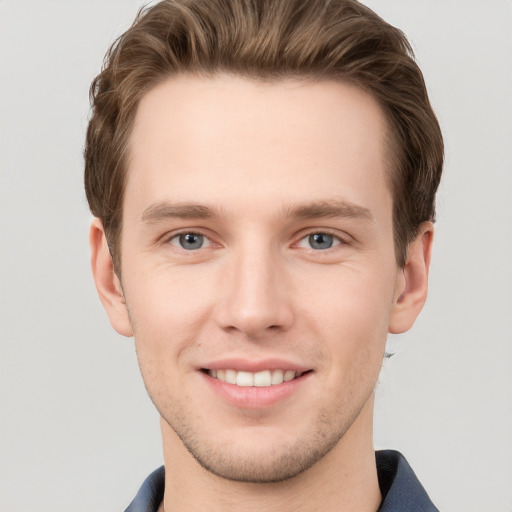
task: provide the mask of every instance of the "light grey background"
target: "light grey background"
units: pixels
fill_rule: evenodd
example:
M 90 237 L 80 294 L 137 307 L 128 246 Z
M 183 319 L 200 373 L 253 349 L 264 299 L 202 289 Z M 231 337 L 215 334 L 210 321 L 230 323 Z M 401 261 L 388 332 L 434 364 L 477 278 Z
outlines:
M 0 501 L 1 512 L 42 511 L 121 511 L 131 499 L 145 476 L 161 462 L 158 416 L 146 396 L 138 371 L 132 341 L 120 337 L 111 329 L 97 298 L 89 271 L 87 233 L 90 218 L 82 190 L 82 148 L 88 113 L 88 85 L 98 71 L 107 46 L 130 24 L 140 4 L 136 0 L 56 1 L 0 0 L 0 104 L 1 224 Z M 410 35 L 446 137 L 446 170 L 438 201 L 438 222 L 429 303 L 411 333 L 389 340 L 396 355 L 385 363 L 378 392 L 375 440 L 377 448 L 392 447 L 404 452 L 437 505 L 445 512 L 512 512 L 512 3 L 508 0 L 370 0 L 368 5 Z

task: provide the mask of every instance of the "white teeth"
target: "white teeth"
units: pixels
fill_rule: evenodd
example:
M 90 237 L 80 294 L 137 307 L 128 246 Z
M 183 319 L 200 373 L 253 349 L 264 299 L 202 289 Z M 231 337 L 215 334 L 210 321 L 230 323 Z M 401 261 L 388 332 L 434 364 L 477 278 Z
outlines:
M 290 370 L 289 370 L 284 373 L 283 380 L 286 382 L 294 379 L 295 377 L 295 372 Z
M 208 374 L 212 377 L 224 382 L 231 384 L 235 384 L 242 387 L 267 387 L 273 385 L 278 385 L 293 380 L 293 379 L 302 375 L 302 372 L 296 372 L 292 370 L 284 370 L 280 369 L 274 370 L 266 370 L 254 373 L 245 371 L 238 371 L 231 369 L 219 369 L 217 370 L 209 370 Z
M 259 387 L 271 386 L 271 375 L 270 371 L 266 370 L 266 371 L 259 372 L 254 374 L 254 379 L 253 377 L 254 382 L 253 385 Z
M 237 373 L 235 370 L 229 369 L 225 371 L 225 382 L 229 383 L 230 384 L 236 384 L 237 382 Z
M 254 376 L 252 372 L 239 371 L 237 375 L 236 382 L 238 386 L 248 387 L 252 387 L 254 383 Z
M 272 373 L 272 378 L 271 383 L 272 385 L 276 385 L 280 384 L 284 381 L 283 376 L 283 371 L 281 370 L 274 370 Z

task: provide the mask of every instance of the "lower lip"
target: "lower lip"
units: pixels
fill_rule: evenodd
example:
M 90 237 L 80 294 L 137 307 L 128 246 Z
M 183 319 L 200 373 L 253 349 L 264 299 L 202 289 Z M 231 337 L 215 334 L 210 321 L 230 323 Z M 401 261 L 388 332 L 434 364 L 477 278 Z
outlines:
M 295 379 L 276 385 L 261 387 L 249 386 L 245 387 L 227 383 L 212 377 L 201 371 L 202 376 L 213 391 L 225 402 L 238 408 L 251 409 L 261 409 L 270 407 L 294 395 L 299 389 L 311 376 L 313 372 L 308 372 Z

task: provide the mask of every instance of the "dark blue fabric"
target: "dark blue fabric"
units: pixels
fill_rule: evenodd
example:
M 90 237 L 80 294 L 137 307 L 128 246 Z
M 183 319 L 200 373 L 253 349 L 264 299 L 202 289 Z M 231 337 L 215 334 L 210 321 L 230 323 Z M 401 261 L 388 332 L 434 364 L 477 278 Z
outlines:
M 163 499 L 165 479 L 165 473 L 164 466 L 161 466 L 146 478 L 137 494 L 125 512 L 157 512 L 159 506 Z
M 376 461 L 380 488 L 383 499 L 377 512 L 439 512 L 429 498 L 425 490 L 404 457 L 399 452 L 391 450 L 376 451 Z M 125 512 L 156 512 L 163 498 L 165 476 L 164 465 L 147 477 L 136 496 Z
M 377 512 L 439 512 L 437 508 L 432 503 L 426 492 L 403 455 L 396 451 L 392 450 L 385 450 L 376 452 L 376 462 L 380 488 L 383 499 Z

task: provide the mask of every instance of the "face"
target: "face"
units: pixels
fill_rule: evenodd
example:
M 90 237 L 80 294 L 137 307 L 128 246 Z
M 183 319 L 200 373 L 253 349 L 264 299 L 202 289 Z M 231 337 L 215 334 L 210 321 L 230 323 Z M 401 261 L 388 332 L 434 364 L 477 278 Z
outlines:
M 221 477 L 245 481 L 277 481 L 297 475 L 323 458 L 351 433 L 371 431 L 372 398 L 395 308 L 404 287 L 404 272 L 396 267 L 392 227 L 392 198 L 386 178 L 385 119 L 376 101 L 355 87 L 333 82 L 282 81 L 270 84 L 224 75 L 213 78 L 181 77 L 162 83 L 146 95 L 139 106 L 130 143 L 130 155 L 124 203 L 121 266 L 123 300 L 117 307 L 128 311 L 110 315 L 114 326 L 124 334 L 134 333 L 138 358 L 145 385 L 163 420 L 164 440 L 182 442 L 200 464 Z

